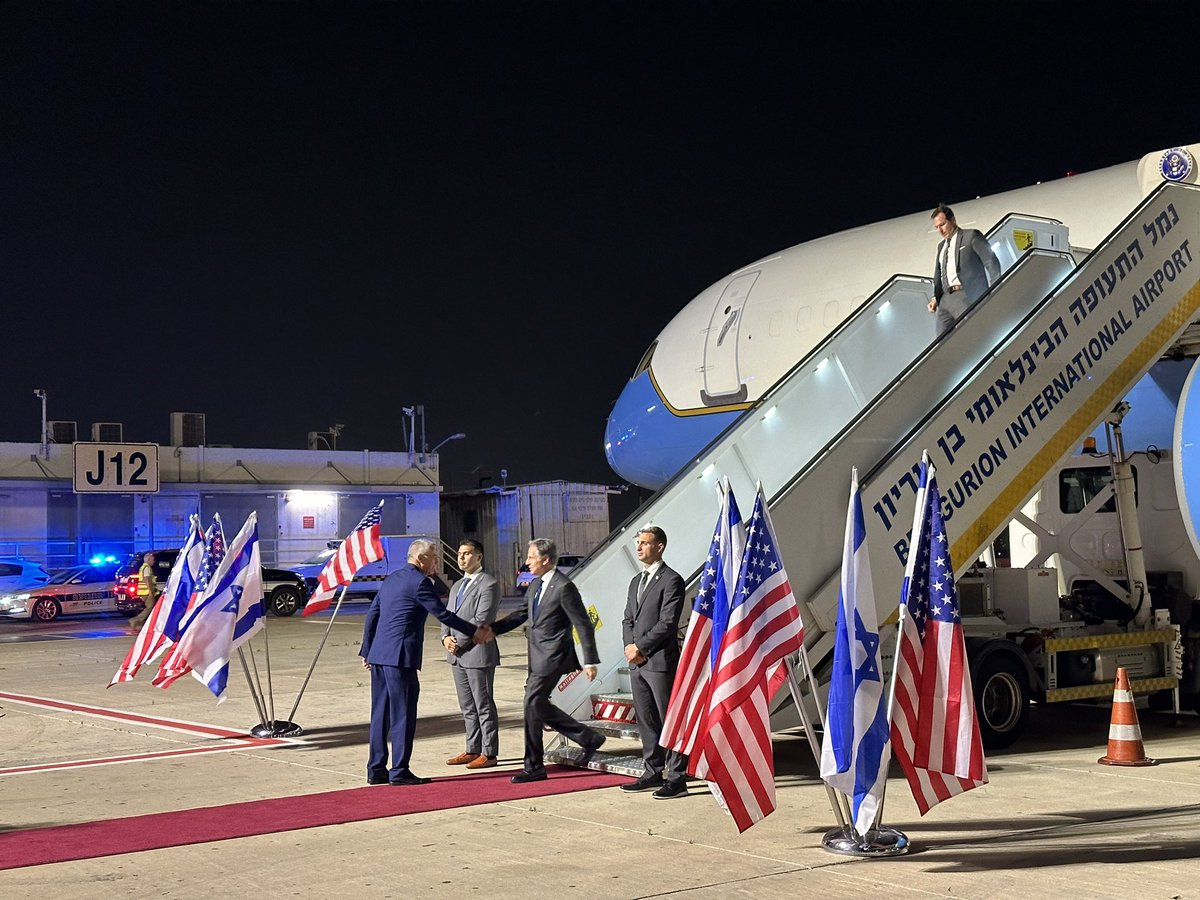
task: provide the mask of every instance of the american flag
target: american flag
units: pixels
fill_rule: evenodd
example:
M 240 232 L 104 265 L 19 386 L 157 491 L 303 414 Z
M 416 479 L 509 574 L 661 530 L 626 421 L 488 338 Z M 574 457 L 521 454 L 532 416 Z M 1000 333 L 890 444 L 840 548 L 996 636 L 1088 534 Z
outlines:
M 703 767 L 702 756 L 705 738 L 703 727 L 708 714 L 709 680 L 729 614 L 730 599 L 744 546 L 744 529 L 734 496 L 726 481 L 721 498 L 721 510 L 711 543 L 690 618 L 660 738 L 660 745 L 689 755 L 688 771 L 695 776 L 698 762 Z
M 109 686 L 133 679 L 142 665 L 155 659 L 177 639 L 179 624 L 193 596 L 194 585 L 200 571 L 205 544 L 198 517 L 193 514 L 189 533 L 172 568 L 165 587 L 151 615 L 145 622 Z
M 301 614 L 307 616 L 325 610 L 330 606 L 338 588 L 352 580 L 356 571 L 364 565 L 384 558 L 384 550 L 380 537 L 380 521 L 384 500 L 369 510 L 358 525 L 342 543 L 335 554 L 327 562 L 320 575 L 316 589 Z
M 199 567 L 193 582 L 191 594 L 182 608 L 174 609 L 166 624 L 166 634 L 176 643 L 170 654 L 163 661 L 152 683 L 157 686 L 165 688 L 190 670 L 178 643 L 186 626 L 186 616 L 198 603 L 226 555 L 226 546 L 221 519 L 218 513 L 214 513 L 213 522 L 204 534 L 204 545 Z
M 901 627 L 895 673 L 895 692 L 891 727 L 894 753 L 903 768 L 921 815 L 943 800 L 988 782 L 958 605 L 947 538 L 942 520 L 940 498 L 932 465 L 923 460 L 909 557 L 901 593 Z
M 747 540 L 723 637 L 712 676 L 709 710 L 704 729 L 708 737 L 702 763 L 708 768 L 704 777 L 719 788 L 722 802 L 742 833 L 775 809 L 774 773 L 768 703 L 786 679 L 786 658 L 802 649 L 803 627 L 796 601 L 778 550 L 761 484 L 746 532 Z

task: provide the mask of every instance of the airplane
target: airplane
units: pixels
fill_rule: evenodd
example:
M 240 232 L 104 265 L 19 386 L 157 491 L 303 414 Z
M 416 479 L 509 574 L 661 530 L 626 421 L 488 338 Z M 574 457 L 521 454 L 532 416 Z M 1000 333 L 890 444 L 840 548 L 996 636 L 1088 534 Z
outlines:
M 689 302 L 665 327 L 647 349 L 615 403 L 606 424 L 604 442 L 608 463 L 623 479 L 656 491 L 763 395 L 894 275 L 920 273 L 929 283 L 937 237 L 929 210 L 847 230 L 800 244 L 750 263 L 722 278 Z M 1199 179 L 1195 162 L 1200 145 L 1192 144 L 1150 152 L 1139 160 L 981 198 L 951 204 L 960 227 L 987 231 L 1012 212 L 1055 220 L 1067 226 L 1071 251 L 1079 262 L 1117 226 L 1132 208 L 1162 180 L 1195 184 Z M 999 254 L 1004 269 L 1015 262 L 1016 256 Z M 929 337 L 935 339 L 935 316 L 929 315 Z

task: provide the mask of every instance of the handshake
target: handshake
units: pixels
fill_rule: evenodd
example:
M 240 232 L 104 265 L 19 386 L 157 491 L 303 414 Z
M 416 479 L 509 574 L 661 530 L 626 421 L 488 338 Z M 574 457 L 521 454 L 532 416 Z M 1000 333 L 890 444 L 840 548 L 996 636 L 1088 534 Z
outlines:
M 495 634 L 490 625 L 486 624 L 481 624 L 476 629 L 472 637 L 472 644 L 478 645 L 485 644 L 495 639 Z M 448 635 L 443 638 L 442 642 L 447 651 L 451 653 L 458 653 L 467 649 L 471 644 L 465 645 L 460 645 L 452 635 Z

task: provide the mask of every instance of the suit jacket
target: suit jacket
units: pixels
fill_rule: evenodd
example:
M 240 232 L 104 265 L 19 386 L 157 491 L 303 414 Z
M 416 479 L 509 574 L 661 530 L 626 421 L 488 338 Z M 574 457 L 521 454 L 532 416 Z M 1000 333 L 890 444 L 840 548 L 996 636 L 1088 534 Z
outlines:
M 664 563 L 659 568 L 647 586 L 639 606 L 637 596 L 642 574 L 635 576 L 629 585 L 627 603 L 622 623 L 624 645 L 635 644 L 647 660 L 640 667 L 647 671 L 672 672 L 677 668 L 680 654 L 678 640 L 678 625 L 684 602 L 684 583 L 682 577 Z
M 500 599 L 499 586 L 494 576 L 481 570 L 471 580 L 455 613 L 466 621 L 476 624 L 485 624 L 495 621 Z M 447 653 L 447 661 L 453 665 L 459 665 L 465 668 L 484 668 L 497 666 L 501 660 L 495 640 L 481 645 L 472 644 L 473 627 L 470 632 L 463 632 L 443 623 L 440 637 L 453 636 L 460 649 L 457 653 Z M 452 609 L 458 595 L 459 584 L 455 584 L 451 591 L 447 606 Z
M 536 675 L 564 675 L 581 669 L 572 634 L 572 625 L 578 634 L 584 653 L 584 665 L 599 665 L 592 621 L 583 605 L 578 589 L 568 577 L 556 570 L 540 592 L 536 617 L 532 615 L 533 597 L 536 591 L 536 582 L 528 587 L 526 608 L 512 613 L 493 626 L 495 633 L 500 634 L 513 630 L 529 620 L 528 643 L 529 671 Z
M 955 257 L 958 277 L 970 302 L 976 302 L 1000 276 L 1000 263 L 981 232 L 976 229 L 958 229 L 959 238 Z M 934 297 L 939 303 L 948 287 L 942 265 L 943 251 L 946 241 L 939 242 L 935 261 L 934 284 Z
M 432 579 L 410 563 L 388 576 L 381 585 L 367 612 L 360 655 L 370 664 L 386 665 L 420 669 L 422 660 L 424 629 L 428 614 L 432 614 L 442 622 L 471 634 L 475 626 L 452 613 L 441 603 L 434 590 Z

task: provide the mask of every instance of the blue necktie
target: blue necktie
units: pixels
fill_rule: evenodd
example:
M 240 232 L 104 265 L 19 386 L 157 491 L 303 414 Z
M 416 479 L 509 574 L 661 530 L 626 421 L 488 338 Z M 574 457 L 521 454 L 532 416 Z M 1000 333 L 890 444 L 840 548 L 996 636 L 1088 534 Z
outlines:
M 536 618 L 538 605 L 544 582 L 541 578 L 539 578 L 533 595 L 531 606 L 531 621 Z
M 457 594 L 454 609 L 454 613 L 459 610 L 469 582 L 469 578 L 464 577 L 461 582 Z

